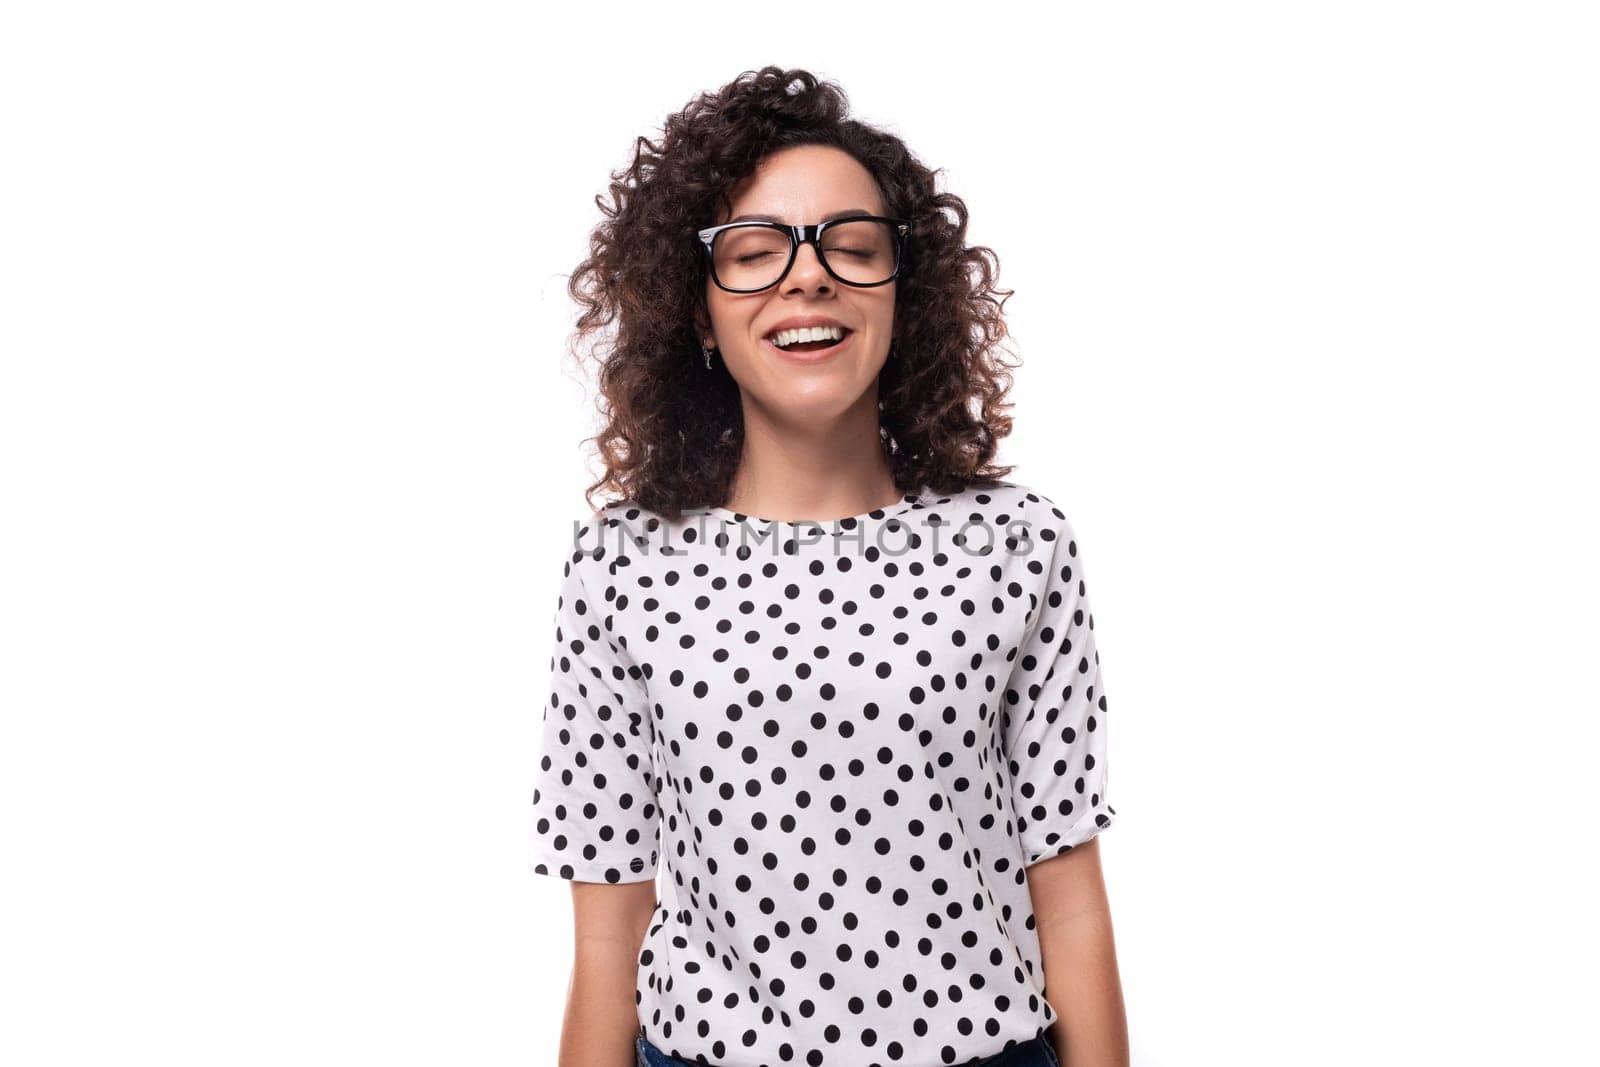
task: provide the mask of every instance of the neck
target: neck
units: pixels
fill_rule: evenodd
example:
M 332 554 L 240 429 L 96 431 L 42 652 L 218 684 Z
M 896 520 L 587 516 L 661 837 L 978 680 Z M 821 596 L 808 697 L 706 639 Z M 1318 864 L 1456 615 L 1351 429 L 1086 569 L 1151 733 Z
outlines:
M 795 521 L 859 514 L 894 502 L 900 494 L 880 438 L 876 390 L 871 390 L 849 409 L 835 417 L 810 420 L 780 419 L 747 401 L 744 408 L 745 434 L 740 464 L 724 506 L 739 512 Z

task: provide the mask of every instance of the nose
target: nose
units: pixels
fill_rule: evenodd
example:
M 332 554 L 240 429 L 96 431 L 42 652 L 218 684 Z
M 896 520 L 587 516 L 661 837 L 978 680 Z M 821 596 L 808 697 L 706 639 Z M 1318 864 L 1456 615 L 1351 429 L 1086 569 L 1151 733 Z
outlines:
M 802 243 L 796 252 L 795 259 L 784 281 L 788 285 L 797 286 L 809 289 L 814 288 L 820 282 L 826 283 L 831 280 L 820 260 L 816 247 L 810 243 Z

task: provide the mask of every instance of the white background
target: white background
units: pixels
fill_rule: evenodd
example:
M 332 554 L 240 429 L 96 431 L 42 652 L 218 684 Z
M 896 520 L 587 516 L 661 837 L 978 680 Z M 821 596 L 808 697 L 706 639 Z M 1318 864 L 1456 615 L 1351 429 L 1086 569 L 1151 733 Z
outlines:
M 1016 428 L 1001 457 L 1071 514 L 1087 561 L 1115 726 L 1110 796 L 1122 819 L 1102 841 L 1137 1065 L 1600 1063 L 1594 1034 L 1596 621 L 1597 49 L 1589 4 L 1389 2 L 806 7 L 280 2 L 8 5 L 0 19 L 0 464 L 3 880 L 0 1059 L 14 1063 L 553 1065 L 571 952 L 568 884 L 529 873 L 522 853 L 562 556 L 591 474 L 592 393 L 564 353 L 572 316 L 564 277 L 583 257 L 609 173 L 692 96 L 770 62 L 840 80 L 859 117 L 894 128 L 972 209 L 970 239 L 999 253 L 1016 351 Z

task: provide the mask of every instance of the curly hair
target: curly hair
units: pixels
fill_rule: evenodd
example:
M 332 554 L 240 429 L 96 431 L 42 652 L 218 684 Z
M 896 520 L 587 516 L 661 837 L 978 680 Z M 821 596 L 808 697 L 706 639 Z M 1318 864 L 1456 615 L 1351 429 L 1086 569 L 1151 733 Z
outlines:
M 615 322 L 591 347 L 605 425 L 594 438 L 606 470 L 584 493 L 590 505 L 601 488 L 672 519 L 686 509 L 723 504 L 740 461 L 744 432 L 739 387 L 719 360 L 709 372 L 701 361 L 700 328 L 709 323 L 703 250 L 693 239 L 740 184 L 774 151 L 800 145 L 829 145 L 847 152 L 873 176 L 889 215 L 911 220 L 896 293 L 897 357 L 886 363 L 879 376 L 880 436 L 897 485 L 905 492 L 921 485 L 941 494 L 997 484 L 1014 469 L 992 463 L 999 441 L 1011 432 L 1010 373 L 1018 364 L 1002 342 L 1008 336 L 1002 308 L 1013 291 L 997 288 L 998 259 L 990 248 L 966 246 L 967 206 L 958 196 L 936 191 L 934 176 L 898 137 L 848 117 L 844 90 L 803 70 L 767 66 L 696 98 L 664 122 L 659 143 L 640 135 L 629 167 L 611 174 L 610 202 L 595 196 L 605 220 L 590 233 L 589 256 L 568 279 L 568 294 L 582 307 L 568 351 L 581 362 L 583 341 Z

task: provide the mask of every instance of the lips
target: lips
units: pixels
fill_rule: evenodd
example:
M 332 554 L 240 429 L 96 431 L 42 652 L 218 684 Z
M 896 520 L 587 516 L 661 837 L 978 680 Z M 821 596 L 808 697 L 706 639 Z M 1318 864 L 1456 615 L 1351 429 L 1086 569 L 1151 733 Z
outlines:
M 831 327 L 849 332 L 850 328 L 843 323 L 824 314 L 808 314 L 804 315 L 792 315 L 770 326 L 762 337 L 769 338 L 785 330 L 821 327 Z
M 830 358 L 852 342 L 854 331 L 846 330 L 844 337 L 828 347 L 814 351 L 787 350 L 779 348 L 767 337 L 762 337 L 762 345 L 777 357 L 797 363 L 816 363 Z

